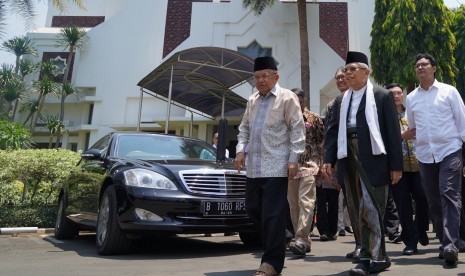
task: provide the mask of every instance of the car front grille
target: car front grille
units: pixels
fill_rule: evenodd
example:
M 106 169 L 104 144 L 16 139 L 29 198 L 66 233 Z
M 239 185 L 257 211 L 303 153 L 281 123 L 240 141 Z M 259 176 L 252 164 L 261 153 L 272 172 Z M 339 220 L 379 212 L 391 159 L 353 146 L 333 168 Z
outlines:
M 180 171 L 180 176 L 186 189 L 193 194 L 206 195 L 245 195 L 245 191 L 246 177 L 244 172 L 240 174 L 236 171 L 230 170 L 187 170 L 185 171 Z

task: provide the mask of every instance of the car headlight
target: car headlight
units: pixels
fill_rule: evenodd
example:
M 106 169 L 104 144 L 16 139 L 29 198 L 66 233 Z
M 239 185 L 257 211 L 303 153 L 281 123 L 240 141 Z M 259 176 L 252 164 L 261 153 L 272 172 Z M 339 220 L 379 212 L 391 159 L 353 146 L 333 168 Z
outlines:
M 151 171 L 143 169 L 131 169 L 124 172 L 125 180 L 126 185 L 130 186 L 151 188 L 169 190 L 177 190 L 176 185 L 170 180 L 166 177 L 158 173 Z

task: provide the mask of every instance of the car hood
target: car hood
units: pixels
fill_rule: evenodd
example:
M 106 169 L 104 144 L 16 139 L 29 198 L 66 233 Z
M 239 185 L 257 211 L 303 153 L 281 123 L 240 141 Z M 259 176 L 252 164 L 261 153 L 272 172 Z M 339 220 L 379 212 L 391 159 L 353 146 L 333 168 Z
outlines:
M 210 161 L 180 160 L 157 160 L 153 161 L 147 161 L 148 163 L 161 165 L 166 167 L 173 171 L 173 172 L 177 172 L 183 170 L 211 169 L 224 170 L 235 170 L 233 162 L 226 162 L 222 164 L 215 162 Z
M 196 160 L 146 160 L 136 159 L 116 158 L 117 160 L 113 159 L 119 164 L 117 167 L 121 166 L 121 165 L 129 167 L 137 167 L 156 170 L 162 173 L 167 171 L 171 171 L 172 173 L 176 174 L 180 171 L 187 170 L 199 170 L 203 169 L 208 170 L 232 170 L 237 171 L 234 167 L 234 162 L 230 162 L 218 163 L 214 161 Z

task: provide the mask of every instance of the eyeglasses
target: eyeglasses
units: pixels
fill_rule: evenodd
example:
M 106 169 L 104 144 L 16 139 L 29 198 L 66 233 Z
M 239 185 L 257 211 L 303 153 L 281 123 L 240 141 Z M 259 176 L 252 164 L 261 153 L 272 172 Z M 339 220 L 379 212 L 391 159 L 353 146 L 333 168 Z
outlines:
M 336 76 L 335 79 L 337 81 L 345 80 L 345 76 Z
M 348 66 L 350 67 L 346 67 L 341 70 L 342 72 L 346 73 L 350 71 L 350 72 L 354 72 L 360 69 L 365 70 L 368 68 L 353 66 Z
M 265 73 L 260 75 L 254 75 L 254 80 L 258 81 L 259 80 L 262 78 L 263 79 L 267 79 L 273 75 L 277 74 L 275 73 L 277 72 L 273 72 L 269 73 Z
M 414 65 L 414 69 L 425 68 L 426 68 L 430 65 L 432 64 L 430 63 L 419 63 Z

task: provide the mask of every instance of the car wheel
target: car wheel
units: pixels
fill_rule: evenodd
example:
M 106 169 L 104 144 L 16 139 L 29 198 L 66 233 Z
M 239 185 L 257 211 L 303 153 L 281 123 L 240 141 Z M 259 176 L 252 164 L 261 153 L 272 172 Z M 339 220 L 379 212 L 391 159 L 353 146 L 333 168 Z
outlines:
M 262 239 L 258 232 L 239 232 L 239 236 L 243 244 L 248 247 L 257 247 L 262 245 Z
M 78 235 L 79 234 L 79 230 L 76 224 L 69 220 L 66 216 L 64 199 L 64 195 L 62 195 L 59 199 L 57 215 L 55 223 L 55 238 L 60 239 L 69 239 L 74 237 Z
M 96 244 L 99 255 L 112 255 L 124 253 L 130 248 L 132 241 L 126 237 L 124 231 L 120 228 L 116 211 L 117 207 L 116 200 L 116 192 L 114 186 L 109 186 L 105 191 L 102 197 L 98 214 L 97 228 L 96 233 Z

